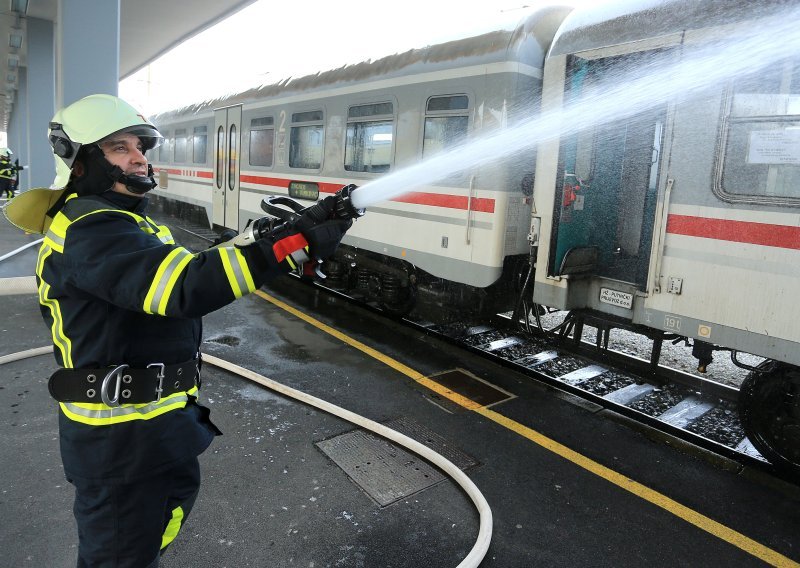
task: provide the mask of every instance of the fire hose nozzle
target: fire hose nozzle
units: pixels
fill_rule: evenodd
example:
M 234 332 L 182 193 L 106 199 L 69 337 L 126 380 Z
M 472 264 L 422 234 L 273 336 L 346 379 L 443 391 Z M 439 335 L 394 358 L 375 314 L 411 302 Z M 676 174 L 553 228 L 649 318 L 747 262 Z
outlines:
M 355 184 L 350 184 L 343 187 L 335 193 L 337 199 L 335 205 L 334 214 L 337 219 L 347 220 L 348 219 L 355 219 L 365 214 L 365 208 L 356 208 L 352 202 L 351 196 L 357 188 Z

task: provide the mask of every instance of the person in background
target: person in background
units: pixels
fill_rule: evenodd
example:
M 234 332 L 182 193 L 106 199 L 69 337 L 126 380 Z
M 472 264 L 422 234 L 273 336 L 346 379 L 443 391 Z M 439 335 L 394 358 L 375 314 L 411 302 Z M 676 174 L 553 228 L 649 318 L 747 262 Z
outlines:
M 14 196 L 18 183 L 18 171 L 24 169 L 24 166 L 19 166 L 18 160 L 13 163 L 11 161 L 11 157 L 14 153 L 8 148 L 0 148 L 0 195 L 5 195 L 9 200 Z
M 64 192 L 48 213 L 52 220 L 40 250 L 36 271 L 42 317 L 52 333 L 56 361 L 60 366 L 47 383 L 51 394 L 59 403 L 60 446 L 65 475 L 75 488 L 74 514 L 78 525 L 78 567 L 153 568 L 186 521 L 200 489 L 199 456 L 220 432 L 209 419 L 209 410 L 199 403 L 202 316 L 220 308 L 306 261 L 331 257 L 352 222 L 334 219 L 335 195 L 308 208 L 296 222 L 270 227 L 258 220 L 245 244 L 224 244 L 196 254 L 176 244 L 169 230 L 146 215 L 147 192 L 157 185 L 145 154 L 164 140 L 154 125 L 125 101 L 109 95 L 91 95 L 57 112 L 50 124 L 49 138 L 61 172 L 69 175 Z

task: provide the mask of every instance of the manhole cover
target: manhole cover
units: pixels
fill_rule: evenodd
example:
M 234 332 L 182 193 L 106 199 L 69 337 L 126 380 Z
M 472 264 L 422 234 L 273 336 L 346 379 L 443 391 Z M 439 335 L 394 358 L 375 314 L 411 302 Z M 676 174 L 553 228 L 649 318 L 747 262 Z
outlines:
M 381 506 L 385 506 L 418 492 L 443 480 L 446 476 L 423 459 L 395 444 L 365 430 L 357 430 L 315 444 L 328 456 L 358 485 Z M 474 459 L 448 444 L 446 440 L 434 432 L 409 420 L 401 419 L 384 424 L 390 428 L 407 435 L 436 451 L 462 469 L 466 469 L 477 463 Z

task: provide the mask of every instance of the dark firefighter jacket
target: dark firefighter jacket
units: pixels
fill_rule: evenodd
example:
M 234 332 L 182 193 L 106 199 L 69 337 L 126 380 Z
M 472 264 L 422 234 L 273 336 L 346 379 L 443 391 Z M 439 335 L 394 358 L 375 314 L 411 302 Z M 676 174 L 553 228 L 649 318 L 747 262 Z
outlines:
M 40 249 L 36 270 L 41 312 L 51 331 L 57 363 L 68 368 L 104 367 L 126 363 L 132 368 L 143 368 L 152 363 L 176 364 L 196 358 L 201 340 L 201 317 L 260 287 L 269 278 L 287 270 L 267 245 L 244 248 L 220 247 L 195 254 L 175 244 L 169 230 L 144 215 L 146 200 L 109 191 L 100 196 L 71 196 L 54 219 Z M 66 475 L 70 478 L 133 481 L 200 454 L 218 432 L 207 418 L 208 411 L 196 403 L 197 387 L 147 404 L 123 404 L 115 408 L 93 403 L 59 403 L 61 453 Z
M 9 161 L 4 159 L 0 159 L 0 178 L 5 179 L 12 180 L 16 178 L 17 167 Z

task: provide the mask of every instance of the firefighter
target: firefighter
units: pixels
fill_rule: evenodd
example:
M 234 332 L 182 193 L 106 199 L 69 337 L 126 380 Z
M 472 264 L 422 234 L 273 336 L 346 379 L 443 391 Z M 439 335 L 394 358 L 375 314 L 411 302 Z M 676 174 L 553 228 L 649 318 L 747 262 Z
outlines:
M 125 101 L 109 95 L 91 95 L 57 112 L 50 124 L 50 143 L 69 180 L 56 179 L 55 186 L 67 185 L 59 200 L 47 212 L 53 217 L 40 251 L 36 269 L 42 315 L 52 334 L 56 361 L 61 367 L 48 381 L 50 393 L 59 403 L 60 446 L 65 475 L 75 488 L 74 512 L 79 536 L 78 567 L 157 567 L 160 555 L 178 534 L 197 497 L 201 477 L 197 458 L 220 432 L 209 419 L 209 410 L 198 403 L 201 331 L 201 317 L 259 288 L 262 284 L 312 258 L 323 259 L 332 255 L 351 222 L 333 219 L 334 195 L 315 204 L 295 223 L 257 230 L 246 246 L 224 245 L 195 254 L 176 244 L 167 227 L 159 225 L 145 214 L 146 193 L 157 185 L 145 154 L 164 140 L 155 127 Z
M 0 195 L 4 195 L 10 200 L 14 195 L 17 177 L 17 171 L 22 168 L 17 165 L 11 163 L 11 155 L 13 154 L 9 148 L 0 148 Z

